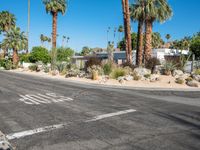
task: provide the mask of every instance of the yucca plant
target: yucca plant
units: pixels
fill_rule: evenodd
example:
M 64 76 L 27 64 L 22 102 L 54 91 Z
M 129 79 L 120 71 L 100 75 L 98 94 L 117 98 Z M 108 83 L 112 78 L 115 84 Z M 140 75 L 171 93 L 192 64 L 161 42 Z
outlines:
M 175 70 L 177 65 L 172 62 L 166 62 L 163 66 L 164 71 L 164 75 L 169 75 L 167 76 L 171 75 L 172 71 Z

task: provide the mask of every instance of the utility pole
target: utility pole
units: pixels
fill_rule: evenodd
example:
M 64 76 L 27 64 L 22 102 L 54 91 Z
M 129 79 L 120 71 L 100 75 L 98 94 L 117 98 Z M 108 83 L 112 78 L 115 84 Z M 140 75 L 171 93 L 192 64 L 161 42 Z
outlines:
M 30 25 L 30 0 L 28 0 L 28 16 L 27 29 L 27 41 L 28 39 L 27 44 L 27 49 L 26 53 L 30 52 L 29 51 L 29 39 Z

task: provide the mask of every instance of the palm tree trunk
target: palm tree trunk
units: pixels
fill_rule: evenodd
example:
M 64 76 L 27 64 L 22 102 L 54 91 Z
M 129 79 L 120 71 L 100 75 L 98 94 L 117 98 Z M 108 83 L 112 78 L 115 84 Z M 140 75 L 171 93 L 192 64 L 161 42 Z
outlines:
M 18 65 L 19 60 L 18 51 L 15 49 L 13 49 L 13 65 L 16 66 Z
M 128 62 L 132 64 L 133 60 L 132 62 L 132 44 L 131 33 L 130 18 L 129 4 L 129 0 L 122 0 L 123 11 L 124 17 L 124 21 L 125 37 L 126 52 L 127 62 Z
M 153 22 L 150 20 L 146 20 L 145 23 L 145 47 L 144 56 L 144 60 L 145 62 L 149 60 L 151 58 L 152 52 L 152 30 Z
M 58 16 L 57 12 L 54 12 L 53 15 L 53 27 L 52 31 L 53 29 L 52 38 L 52 48 L 56 48 L 57 32 L 57 16 Z
M 137 45 L 136 60 L 136 65 L 141 66 L 142 65 L 143 57 L 143 24 L 144 26 L 143 20 L 139 20 L 138 25 L 138 37 L 137 35 L 138 40 Z

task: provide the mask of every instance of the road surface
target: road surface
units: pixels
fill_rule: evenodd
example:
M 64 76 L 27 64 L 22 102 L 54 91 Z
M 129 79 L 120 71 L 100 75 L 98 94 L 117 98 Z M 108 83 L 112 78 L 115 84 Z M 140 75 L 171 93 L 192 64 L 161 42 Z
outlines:
M 0 71 L 0 129 L 7 137 L 12 144 L 19 150 L 84 150 L 177 150 L 199 150 L 200 146 L 200 91 L 163 91 L 125 89 L 95 86 L 69 82 L 60 80 L 48 79 L 27 75 L 18 74 L 4 71 Z

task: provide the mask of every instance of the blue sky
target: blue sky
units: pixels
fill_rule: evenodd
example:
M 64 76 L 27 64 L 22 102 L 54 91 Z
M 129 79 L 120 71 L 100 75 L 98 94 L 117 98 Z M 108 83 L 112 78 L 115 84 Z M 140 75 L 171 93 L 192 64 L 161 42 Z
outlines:
M 120 25 L 123 25 L 123 22 L 121 6 L 121 0 L 69 0 L 69 4 L 67 12 L 64 16 L 59 15 L 58 22 L 58 32 L 59 36 L 58 41 L 58 45 L 61 45 L 62 37 L 64 35 L 69 36 L 70 40 L 68 46 L 76 50 L 76 51 L 80 51 L 83 46 L 96 47 L 100 47 L 105 48 L 107 43 L 107 35 L 106 31 L 109 26 L 112 30 Z M 168 0 L 173 9 L 174 15 L 172 19 L 168 21 L 163 24 L 154 23 L 154 31 L 160 32 L 163 38 L 168 33 L 172 35 L 172 39 L 179 39 L 185 36 L 193 35 L 196 32 L 200 31 L 200 13 L 199 8 L 200 4 L 200 0 Z M 52 18 L 50 14 L 46 14 L 45 8 L 41 0 L 31 0 L 31 15 L 30 38 L 30 47 L 40 45 L 40 34 L 44 34 L 50 37 L 52 30 Z M 23 31 L 27 31 L 27 0 L 0 0 L 0 11 L 7 10 L 16 15 L 17 20 L 17 24 Z M 133 22 L 132 27 L 134 31 L 137 31 L 137 24 Z M 112 40 L 114 35 L 110 33 L 109 39 Z M 131 3 L 134 0 L 130 0 Z M 116 37 L 116 42 L 118 39 Z

